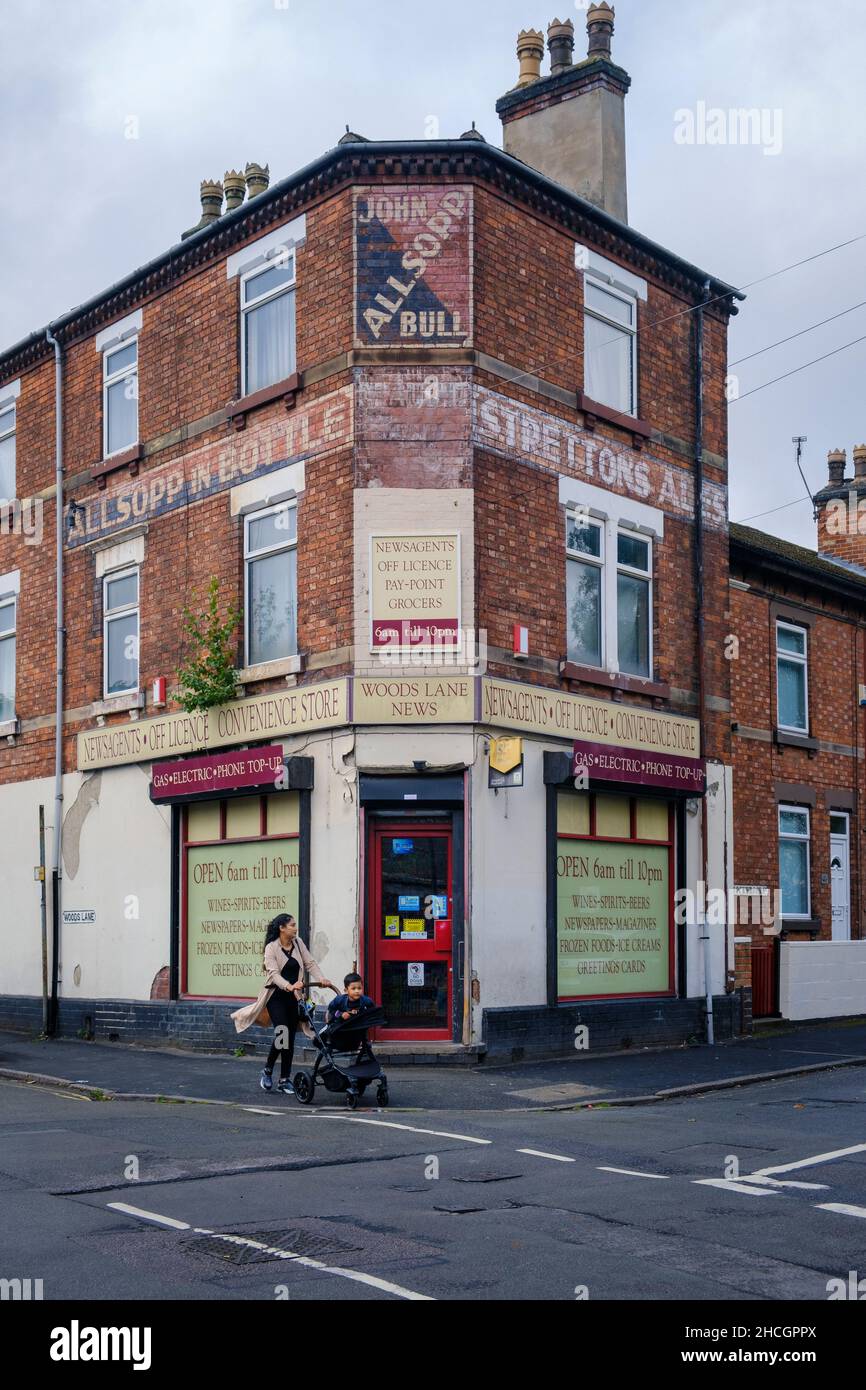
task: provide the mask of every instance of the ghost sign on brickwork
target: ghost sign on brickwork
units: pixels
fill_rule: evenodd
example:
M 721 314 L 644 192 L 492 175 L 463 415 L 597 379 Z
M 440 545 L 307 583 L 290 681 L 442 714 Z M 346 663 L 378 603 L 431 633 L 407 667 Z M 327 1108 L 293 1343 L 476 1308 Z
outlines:
M 356 346 L 470 346 L 472 338 L 471 253 L 472 217 L 472 193 L 469 187 L 409 185 L 360 189 L 355 196 L 356 316 Z

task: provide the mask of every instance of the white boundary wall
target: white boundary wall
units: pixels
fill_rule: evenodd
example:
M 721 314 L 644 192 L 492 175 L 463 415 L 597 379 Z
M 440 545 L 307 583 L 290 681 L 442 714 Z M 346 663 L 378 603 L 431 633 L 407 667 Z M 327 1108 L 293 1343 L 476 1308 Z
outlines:
M 781 942 L 780 947 L 780 1011 L 783 1018 L 791 1020 L 825 1018 L 866 1014 L 866 940 L 847 942 L 818 941 L 814 942 Z

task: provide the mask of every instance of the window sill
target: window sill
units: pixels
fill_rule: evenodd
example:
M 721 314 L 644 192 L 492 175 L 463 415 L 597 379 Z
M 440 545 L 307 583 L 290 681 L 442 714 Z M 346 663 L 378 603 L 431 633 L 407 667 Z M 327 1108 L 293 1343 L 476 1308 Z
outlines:
M 112 455 L 102 461 L 91 469 L 91 475 L 100 490 L 106 487 L 107 479 L 110 474 L 128 466 L 131 476 L 137 476 L 139 469 L 139 464 L 143 455 L 143 447 L 140 442 L 127 449 Z
M 305 658 L 303 654 L 298 654 L 276 661 L 263 663 L 236 671 L 236 677 L 239 685 L 246 685 L 281 677 L 294 677 L 303 672 L 305 668 Z
M 16 716 L 11 719 L 0 722 L 0 738 L 14 739 L 20 731 L 20 722 Z
M 247 413 L 261 406 L 282 399 L 288 411 L 295 407 L 297 393 L 301 388 L 300 375 L 296 372 L 291 376 L 256 392 L 248 394 L 235 401 L 229 403 L 226 407 L 226 420 L 238 431 L 245 429 Z
M 109 697 L 93 703 L 92 710 L 93 714 L 101 718 L 111 714 L 128 712 L 143 709 L 145 703 L 144 692 L 140 690 L 129 694 Z
M 801 932 L 814 937 L 820 934 L 822 924 L 819 919 L 812 919 L 799 921 L 783 918 L 781 924 L 781 936 L 783 940 L 791 934 Z
M 652 430 L 648 422 L 637 417 L 616 410 L 590 398 L 583 391 L 577 390 L 577 409 L 584 413 L 586 429 L 594 430 L 596 422 L 600 420 L 614 425 L 632 434 L 635 447 L 640 448 L 645 440 L 651 438 Z
M 776 728 L 774 732 L 774 740 L 777 746 L 782 747 L 786 746 L 804 749 L 813 752 L 819 751 L 819 743 L 817 739 L 804 735 L 789 732 Z
M 617 673 L 608 673 L 602 669 L 583 666 L 567 661 L 560 662 L 560 674 L 562 678 L 604 688 L 643 694 L 659 699 L 670 699 L 671 689 L 668 684 L 644 678 Z

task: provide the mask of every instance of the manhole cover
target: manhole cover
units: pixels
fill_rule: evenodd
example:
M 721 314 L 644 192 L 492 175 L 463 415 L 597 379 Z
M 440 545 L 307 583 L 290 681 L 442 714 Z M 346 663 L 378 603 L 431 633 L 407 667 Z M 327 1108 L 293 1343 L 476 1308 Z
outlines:
M 278 1260 L 281 1252 L 315 1257 L 324 1256 L 339 1256 L 359 1251 L 364 1247 L 342 1241 L 333 1236 L 298 1230 L 248 1232 L 242 1237 L 233 1234 L 194 1237 L 183 1242 L 184 1248 L 192 1253 L 210 1255 L 225 1262 L 237 1265 Z M 256 1242 L 256 1246 L 240 1243 L 247 1240 Z

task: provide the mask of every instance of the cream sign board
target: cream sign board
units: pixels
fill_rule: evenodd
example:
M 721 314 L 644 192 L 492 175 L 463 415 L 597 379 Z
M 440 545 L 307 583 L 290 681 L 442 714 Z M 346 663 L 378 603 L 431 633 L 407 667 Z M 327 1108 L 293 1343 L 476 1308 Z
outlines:
M 370 538 L 371 647 L 372 651 L 431 649 L 457 650 L 460 640 L 460 534 L 374 535 Z
M 527 732 L 658 753 L 676 754 L 693 758 L 700 757 L 700 726 L 697 720 L 664 712 L 564 693 L 543 687 L 535 687 L 482 677 L 481 723 L 519 729 Z
M 348 682 L 342 680 L 254 697 L 202 712 L 169 715 L 85 732 L 78 735 L 78 767 L 80 771 L 174 757 L 233 745 L 345 725 L 348 721 Z
M 576 741 L 692 759 L 701 757 L 699 721 L 675 714 L 570 694 L 553 689 L 496 679 L 442 674 L 438 676 L 407 676 L 343 679 L 254 697 L 201 713 L 178 713 L 86 731 L 78 735 L 78 770 L 84 771 L 127 764 L 158 761 L 245 744 L 260 743 L 310 731 L 348 726 L 428 726 L 473 723 L 561 740 Z
M 353 683 L 353 722 L 368 725 L 470 723 L 474 721 L 475 701 L 475 680 L 469 677 L 443 677 L 430 678 L 356 679 Z

